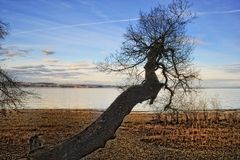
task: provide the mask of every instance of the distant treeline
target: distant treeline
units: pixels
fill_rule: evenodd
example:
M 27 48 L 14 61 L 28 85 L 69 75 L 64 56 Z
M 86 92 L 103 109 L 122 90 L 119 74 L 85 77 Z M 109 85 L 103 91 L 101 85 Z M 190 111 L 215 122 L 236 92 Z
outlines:
M 42 87 L 59 88 L 113 88 L 117 86 L 109 85 L 93 84 L 61 84 L 55 83 L 39 82 L 35 82 L 37 83 L 31 82 L 19 82 L 19 85 L 23 87 Z
M 121 86 L 111 85 L 95 84 L 60 84 L 56 83 L 40 82 L 19 82 L 19 85 L 23 87 L 51 87 L 68 88 L 122 88 Z M 234 86 L 226 87 L 222 86 L 220 87 L 197 87 L 194 89 L 240 89 L 240 86 Z

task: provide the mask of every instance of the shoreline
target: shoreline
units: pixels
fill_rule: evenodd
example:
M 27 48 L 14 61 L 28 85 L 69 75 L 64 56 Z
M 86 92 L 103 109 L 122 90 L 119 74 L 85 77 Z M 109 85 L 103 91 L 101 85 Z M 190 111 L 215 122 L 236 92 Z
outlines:
M 23 110 L 32 111 L 30 110 L 35 111 L 52 111 L 56 110 L 57 112 L 57 110 L 62 111 L 71 111 L 82 112 L 80 111 L 87 112 L 98 112 L 102 113 L 106 110 L 102 109 L 92 109 L 84 108 L 80 109 L 64 108 L 43 108 L 45 109 L 39 108 L 20 108 L 22 109 L 18 109 L 18 111 L 25 111 Z M 239 112 L 240 110 L 240 108 L 235 109 L 236 108 L 232 109 L 216 109 L 200 110 L 194 110 L 189 112 L 213 112 L 217 111 L 222 112 Z M 161 111 L 132 111 L 129 113 L 133 113 L 150 114 L 158 113 Z M 164 113 L 163 111 L 160 112 Z M 178 111 L 181 112 L 183 111 Z

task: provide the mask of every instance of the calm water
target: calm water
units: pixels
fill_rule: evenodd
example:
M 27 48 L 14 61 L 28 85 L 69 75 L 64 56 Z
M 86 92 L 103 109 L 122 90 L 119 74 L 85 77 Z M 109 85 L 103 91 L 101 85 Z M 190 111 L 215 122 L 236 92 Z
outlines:
M 54 109 L 52 108 L 63 109 L 106 109 L 121 92 L 120 90 L 112 88 L 93 88 L 89 89 L 81 88 L 31 88 L 30 90 L 38 94 L 40 98 L 30 98 L 26 103 L 25 108 Z M 205 89 L 201 92 L 207 97 L 217 97 L 221 104 L 221 108 L 227 108 L 225 109 L 236 108 L 240 108 L 240 89 Z M 141 111 L 151 111 L 150 107 L 144 103 L 139 105 L 135 106 L 134 110 Z

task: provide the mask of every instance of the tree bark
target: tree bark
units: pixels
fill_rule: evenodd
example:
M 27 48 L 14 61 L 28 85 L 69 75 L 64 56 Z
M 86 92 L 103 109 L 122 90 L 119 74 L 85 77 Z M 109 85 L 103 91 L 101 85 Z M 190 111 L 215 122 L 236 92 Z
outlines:
M 160 90 L 164 84 L 160 83 L 156 75 L 154 70 L 156 63 L 156 53 L 153 52 L 148 55 L 148 61 L 145 66 L 146 75 L 145 79 L 147 80 L 141 85 L 136 85 L 129 88 L 118 96 L 115 100 L 110 106 L 99 118 L 83 131 L 76 135 L 59 144 L 52 149 L 44 152 L 31 155 L 32 160 L 78 160 L 83 157 L 91 153 L 99 148 L 104 147 L 107 141 L 111 139 L 115 138 L 115 133 L 121 124 L 125 116 L 129 114 L 135 105 L 144 101 L 151 99 L 151 103 L 153 102 Z
M 135 105 L 149 99 L 157 94 L 160 90 L 162 86 L 159 82 L 157 86 L 151 87 L 147 84 L 143 85 L 139 85 L 131 87 L 117 97 L 116 99 L 110 106 L 99 118 L 83 131 L 60 144 L 56 146 L 56 147 L 49 151 L 32 155 L 33 160 L 78 160 L 83 157 L 98 149 L 99 148 L 104 147 L 106 142 L 110 139 L 115 138 L 115 133 L 118 128 L 121 124 L 125 116 L 129 114 Z

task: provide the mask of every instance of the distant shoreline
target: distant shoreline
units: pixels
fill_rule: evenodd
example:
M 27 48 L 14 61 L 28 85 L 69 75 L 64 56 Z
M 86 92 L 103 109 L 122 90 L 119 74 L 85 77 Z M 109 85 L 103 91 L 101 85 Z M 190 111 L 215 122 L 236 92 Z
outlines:
M 53 110 L 59 111 L 63 111 L 80 112 L 97 112 L 101 113 L 105 111 L 106 110 L 100 109 L 86 109 L 88 108 L 82 109 L 69 109 L 65 108 L 63 109 L 57 108 L 41 109 L 42 108 L 38 109 L 37 108 L 31 109 L 26 108 L 24 109 L 19 109 L 20 112 L 25 110 L 28 111 L 55 111 Z M 240 111 L 240 108 L 236 109 L 219 109 L 217 110 L 213 109 L 205 110 L 208 112 L 220 111 L 221 112 L 229 112 Z M 151 114 L 158 113 L 158 111 L 131 111 L 131 113 L 147 114 Z M 204 112 L 204 110 L 196 110 L 196 112 Z
M 31 88 L 117 88 L 117 86 L 111 85 L 94 84 L 65 84 L 51 83 L 41 82 L 37 83 L 29 82 L 19 82 L 19 85 L 22 87 L 29 88 L 33 87 Z
M 19 85 L 22 87 L 29 88 L 33 87 L 31 88 L 119 88 L 119 86 L 115 85 L 96 84 L 60 84 L 56 83 L 38 82 L 19 82 Z M 220 87 L 197 87 L 194 89 L 240 89 L 240 86 L 231 86 L 227 87 L 223 86 L 218 86 Z

